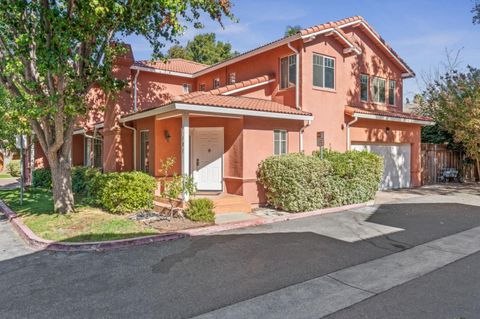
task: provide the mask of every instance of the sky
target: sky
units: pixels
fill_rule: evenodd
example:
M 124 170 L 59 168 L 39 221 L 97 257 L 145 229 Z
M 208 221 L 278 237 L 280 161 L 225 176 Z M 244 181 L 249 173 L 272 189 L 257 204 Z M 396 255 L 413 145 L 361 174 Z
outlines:
M 216 22 L 203 19 L 206 28 L 198 30 L 191 27 L 178 40 L 183 44 L 192 39 L 196 34 L 206 32 L 216 32 L 218 40 L 230 42 L 235 50 L 241 52 L 249 50 L 282 37 L 287 25 L 297 25 L 307 27 L 356 15 L 362 15 L 368 22 L 407 63 L 417 74 L 416 78 L 404 80 L 404 98 L 410 98 L 424 88 L 424 79 L 430 77 L 437 70 L 441 70 L 447 59 L 447 50 L 453 57 L 459 52 L 459 67 L 464 68 L 468 65 L 480 67 L 480 25 L 473 25 L 471 11 L 475 0 L 412 0 L 349 0 L 333 1 L 311 0 L 306 1 L 276 0 L 230 0 L 234 3 L 233 12 L 237 19 L 237 23 L 226 21 L 224 29 Z M 136 60 L 150 59 L 152 50 L 148 42 L 143 38 L 136 36 L 129 36 L 125 40 L 132 45 Z M 166 44 L 167 48 L 172 44 Z

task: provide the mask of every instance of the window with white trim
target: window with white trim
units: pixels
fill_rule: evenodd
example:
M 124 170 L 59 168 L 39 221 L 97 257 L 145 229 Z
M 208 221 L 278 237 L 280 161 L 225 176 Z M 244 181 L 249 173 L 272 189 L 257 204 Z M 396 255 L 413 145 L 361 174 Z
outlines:
M 287 141 L 288 135 L 286 130 L 274 130 L 274 155 L 283 155 L 287 154 Z
M 332 58 L 317 54 L 313 54 L 313 86 L 318 87 L 331 89 L 335 89 L 335 60 Z
M 149 131 L 141 131 L 140 134 L 140 167 L 141 171 L 148 173 L 149 171 L 149 157 L 150 153 L 149 140 Z
M 235 84 L 236 82 L 236 74 L 235 72 L 231 72 L 229 75 L 229 84 Z
M 192 91 L 192 87 L 191 84 L 189 84 L 185 83 L 184 85 L 183 83 L 183 93 L 190 93 Z
M 372 96 L 373 102 L 378 103 L 385 103 L 385 98 L 386 80 L 382 78 L 377 77 L 373 77 L 372 82 Z
M 290 55 L 292 56 L 285 57 L 280 59 L 280 89 L 285 89 L 296 85 L 296 55 Z
M 204 85 L 203 83 L 199 85 L 199 91 L 205 91 L 206 89 L 205 83 Z
M 214 78 L 213 81 L 213 88 L 215 89 L 220 87 L 220 79 L 218 78 Z
M 364 74 L 361 74 L 360 77 L 360 97 L 361 101 L 366 102 L 368 102 L 368 85 L 369 79 L 368 75 Z
M 102 168 L 103 164 L 103 141 L 100 139 L 99 138 L 95 138 L 93 141 L 93 166 L 97 168 Z
M 396 81 L 392 80 L 390 80 L 389 83 L 389 97 L 388 95 L 389 100 L 389 104 L 391 105 L 395 105 L 395 97 L 396 85 Z

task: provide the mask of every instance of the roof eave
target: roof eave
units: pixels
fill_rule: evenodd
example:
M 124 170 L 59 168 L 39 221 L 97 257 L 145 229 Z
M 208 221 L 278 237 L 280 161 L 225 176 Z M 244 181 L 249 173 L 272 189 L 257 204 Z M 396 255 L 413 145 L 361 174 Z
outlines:
M 426 120 L 414 119 L 405 118 L 390 116 L 383 115 L 369 114 L 353 112 L 354 113 L 350 115 L 355 118 L 364 119 L 377 120 L 393 122 L 398 122 L 410 124 L 415 124 L 425 126 L 430 126 L 435 124 L 435 122 Z

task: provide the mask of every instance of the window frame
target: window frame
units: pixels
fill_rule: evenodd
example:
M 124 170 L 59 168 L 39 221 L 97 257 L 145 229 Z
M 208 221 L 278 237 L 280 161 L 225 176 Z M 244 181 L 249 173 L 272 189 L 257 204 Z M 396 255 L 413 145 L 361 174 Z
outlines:
M 375 76 L 373 77 L 372 78 L 372 83 L 371 88 L 372 102 L 376 104 L 381 104 L 385 105 L 387 103 L 386 98 L 387 100 L 386 93 L 386 86 L 387 82 L 386 78 L 378 77 L 379 76 Z M 379 98 L 378 102 L 376 99 L 375 92 L 375 80 L 382 80 L 384 84 L 384 102 L 380 101 L 380 96 L 381 98 L 380 91 L 380 84 L 379 87 L 379 92 L 378 96 Z
M 217 77 L 213 79 L 213 89 L 215 89 L 219 88 L 221 84 L 220 83 L 220 79 L 221 78 Z
M 83 163 L 84 167 L 91 167 L 92 163 L 92 145 L 91 138 L 84 136 L 84 158 Z
M 316 89 L 335 91 L 336 89 L 336 58 L 331 56 L 326 55 L 314 52 L 312 55 L 312 86 L 315 90 Z M 315 77 L 314 76 L 315 70 L 315 66 L 320 64 L 315 64 L 315 56 L 323 58 L 322 59 L 322 78 L 323 86 L 316 85 L 314 82 Z M 333 69 L 333 87 L 327 87 L 325 83 L 325 76 L 326 72 L 325 71 L 327 67 L 331 69 Z M 334 67 L 326 66 L 325 62 L 326 58 L 333 61 L 333 66 Z
M 199 91 L 203 91 L 202 92 L 206 91 L 206 87 L 205 83 L 200 83 L 199 86 Z
M 187 94 L 192 92 L 192 85 L 188 83 L 183 83 L 182 85 L 183 93 L 186 94 Z
M 96 168 L 98 168 L 102 169 L 103 165 L 103 140 L 102 140 L 98 138 L 94 138 L 92 142 L 93 156 L 92 166 Z
M 362 102 L 366 102 L 368 103 L 370 96 L 369 92 L 370 82 L 370 76 L 367 74 L 361 73 L 360 76 L 360 101 Z M 365 76 L 366 78 L 366 99 L 362 99 L 362 85 L 364 84 L 362 81 L 362 80 Z
M 296 86 L 298 81 L 296 71 L 298 61 L 296 61 L 296 54 L 290 54 L 292 55 L 287 55 L 280 58 L 279 61 L 279 75 L 280 73 L 279 82 L 279 90 L 287 90 Z M 287 62 L 286 69 L 286 83 L 287 83 L 285 87 L 284 88 L 283 83 L 282 76 L 283 78 L 282 64 L 282 60 L 285 60 L 285 58 Z M 290 69 L 291 65 L 295 65 L 295 70 L 294 74 L 295 78 L 295 83 L 290 82 Z M 295 58 L 295 64 L 291 64 L 290 61 L 291 57 Z
M 236 72 L 230 72 L 229 74 L 228 83 L 231 84 L 235 84 L 236 82 Z
M 148 145 L 150 146 L 150 131 L 148 130 L 140 130 L 140 171 L 147 173 L 149 173 L 150 167 L 150 147 L 147 148 L 149 149 L 144 149 L 144 140 L 142 139 L 145 133 L 147 133 L 148 140 Z M 149 162 L 148 167 L 145 166 L 145 159 L 148 159 Z
M 273 155 L 278 156 L 287 155 L 288 153 L 288 130 L 284 129 L 274 129 L 273 132 Z M 277 154 L 275 145 L 278 141 L 279 145 L 278 146 L 279 153 Z M 285 145 L 285 151 L 286 152 L 282 153 L 282 146 L 283 142 Z M 284 133 L 285 139 L 286 140 L 282 141 L 282 133 Z M 279 138 L 277 141 L 276 136 L 277 131 L 279 134 Z
M 396 106 L 396 80 L 389 79 L 388 84 L 389 84 L 388 89 L 388 104 L 392 106 Z M 391 102 L 391 98 L 393 98 L 393 102 Z M 391 90 L 393 89 L 393 94 L 390 93 L 392 93 Z M 393 88 L 390 86 L 392 86 L 393 83 Z

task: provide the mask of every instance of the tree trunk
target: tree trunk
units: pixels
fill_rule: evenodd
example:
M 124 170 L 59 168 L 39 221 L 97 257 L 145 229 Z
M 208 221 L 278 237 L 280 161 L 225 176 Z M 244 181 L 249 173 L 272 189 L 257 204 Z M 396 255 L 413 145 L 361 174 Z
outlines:
M 66 139 L 59 151 L 53 154 L 49 154 L 48 159 L 52 176 L 52 187 L 54 207 L 54 211 L 57 213 L 68 213 L 74 211 L 74 198 L 72 188 L 71 167 L 70 160 L 71 140 L 71 139 Z

